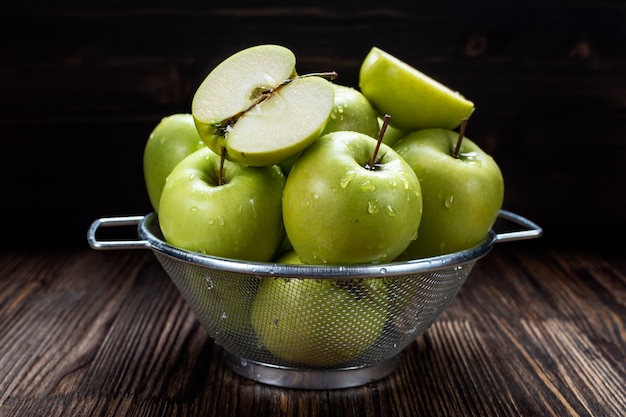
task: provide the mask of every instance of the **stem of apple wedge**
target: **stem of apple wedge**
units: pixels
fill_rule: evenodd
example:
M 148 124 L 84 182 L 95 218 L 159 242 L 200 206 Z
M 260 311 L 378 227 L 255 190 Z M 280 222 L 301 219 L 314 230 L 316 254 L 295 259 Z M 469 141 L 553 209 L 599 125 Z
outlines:
M 452 154 L 452 155 L 455 159 L 459 159 L 459 154 L 462 142 L 465 135 L 465 131 L 467 126 L 468 120 L 468 118 L 463 118 L 465 119 L 462 119 L 459 131 L 459 134 L 455 148 Z
M 383 116 L 383 122 L 381 128 L 379 132 L 377 143 L 373 153 L 369 162 L 365 167 L 370 170 L 375 170 L 376 161 L 380 146 L 382 142 L 391 117 L 388 113 Z

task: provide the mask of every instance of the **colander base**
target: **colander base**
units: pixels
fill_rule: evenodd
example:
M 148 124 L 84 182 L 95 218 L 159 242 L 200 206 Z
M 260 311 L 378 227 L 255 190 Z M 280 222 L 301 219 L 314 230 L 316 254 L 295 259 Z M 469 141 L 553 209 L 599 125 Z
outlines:
M 395 370 L 399 363 L 400 354 L 372 365 L 348 368 L 324 369 L 307 369 L 279 366 L 246 359 L 225 351 L 224 356 L 225 363 L 228 368 L 240 376 L 265 384 L 287 388 L 300 389 L 315 389 L 320 390 L 349 388 L 364 385 L 385 378 Z

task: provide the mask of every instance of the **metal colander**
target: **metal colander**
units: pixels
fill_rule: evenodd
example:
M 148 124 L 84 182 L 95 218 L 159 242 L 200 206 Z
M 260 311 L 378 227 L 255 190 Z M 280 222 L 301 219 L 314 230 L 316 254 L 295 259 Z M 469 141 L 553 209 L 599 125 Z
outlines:
M 93 222 L 88 233 L 89 245 L 95 249 L 151 249 L 210 336 L 224 348 L 226 365 L 236 373 L 256 381 L 289 388 L 327 389 L 357 386 L 383 378 L 393 371 L 403 349 L 429 328 L 458 292 L 477 261 L 488 253 L 496 242 L 510 241 L 539 237 L 543 231 L 536 224 L 516 214 L 502 210 L 498 216 L 526 229 L 497 234 L 492 230 L 481 244 L 471 249 L 446 255 L 412 261 L 381 264 L 338 266 L 293 265 L 274 263 L 256 263 L 213 257 L 178 249 L 166 243 L 161 233 L 156 215 L 101 218 Z M 140 240 L 99 240 L 98 232 L 101 227 L 136 225 Z

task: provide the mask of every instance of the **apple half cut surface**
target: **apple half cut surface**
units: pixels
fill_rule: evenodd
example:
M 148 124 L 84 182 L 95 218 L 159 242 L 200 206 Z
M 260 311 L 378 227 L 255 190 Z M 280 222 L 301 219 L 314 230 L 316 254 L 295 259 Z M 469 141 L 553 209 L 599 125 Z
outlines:
M 251 47 L 236 53 L 223 61 L 211 71 L 197 89 L 192 101 L 192 112 L 198 131 L 208 147 L 219 154 L 224 147 L 226 158 L 250 166 L 266 166 L 276 164 L 302 151 L 318 137 L 326 125 L 334 104 L 334 91 L 330 81 L 316 74 L 297 76 L 295 66 L 296 58 L 291 50 L 282 46 L 269 44 Z

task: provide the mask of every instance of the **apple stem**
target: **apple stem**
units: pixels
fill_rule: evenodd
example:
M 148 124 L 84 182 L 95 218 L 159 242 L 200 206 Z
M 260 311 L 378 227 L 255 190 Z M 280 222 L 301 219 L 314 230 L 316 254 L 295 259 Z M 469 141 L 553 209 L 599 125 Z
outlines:
M 366 167 L 370 170 L 375 170 L 377 156 L 387 128 L 391 117 L 389 114 L 385 114 L 383 118 L 383 122 L 379 133 L 377 143 L 369 163 Z
M 220 163 L 218 175 L 218 186 L 220 186 L 224 184 L 224 164 L 226 156 L 226 149 L 223 145 L 220 148 Z
M 262 101 L 269 97 L 273 93 L 288 84 L 295 80 L 311 77 L 319 77 L 324 78 L 331 81 L 337 78 L 338 76 L 337 72 L 331 71 L 327 72 L 319 72 L 309 73 L 297 76 L 293 78 L 289 78 L 283 81 L 275 87 L 267 91 L 265 97 L 262 97 L 261 101 Z
M 455 148 L 452 155 L 455 159 L 459 159 L 459 154 L 462 142 L 465 135 L 466 125 L 467 127 L 468 118 L 463 118 L 460 125 L 459 134 Z
M 321 77 L 331 81 L 336 79 L 338 77 L 338 73 L 334 71 L 330 71 L 328 72 L 318 72 L 310 73 L 298 76 L 295 79 L 308 77 L 315 76 Z M 292 80 L 294 79 L 290 79 L 288 80 Z

